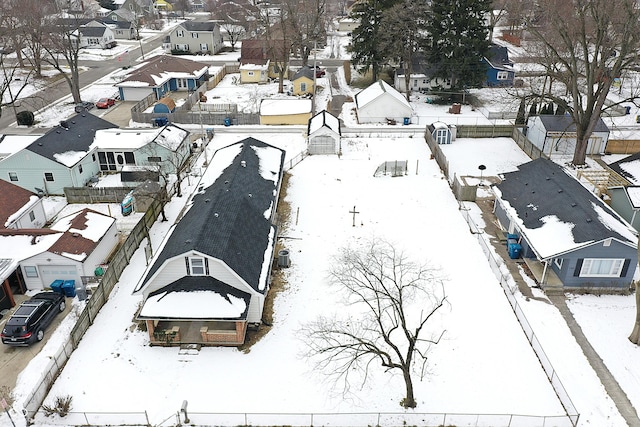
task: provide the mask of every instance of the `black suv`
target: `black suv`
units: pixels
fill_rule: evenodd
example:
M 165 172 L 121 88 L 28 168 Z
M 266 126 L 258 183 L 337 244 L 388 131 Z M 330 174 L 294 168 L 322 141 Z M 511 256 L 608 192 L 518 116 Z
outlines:
M 27 346 L 36 341 L 41 341 L 44 337 L 44 330 L 52 321 L 58 313 L 64 311 L 66 304 L 64 295 L 57 292 L 43 292 L 35 295 L 30 299 L 22 303 L 8 320 L 4 327 L 0 336 L 3 343 L 8 345 Z

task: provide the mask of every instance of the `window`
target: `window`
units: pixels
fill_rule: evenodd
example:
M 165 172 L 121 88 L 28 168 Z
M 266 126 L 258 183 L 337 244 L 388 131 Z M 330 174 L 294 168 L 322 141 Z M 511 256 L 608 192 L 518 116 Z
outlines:
M 509 76 L 509 73 L 506 71 L 498 71 L 497 74 L 497 80 L 507 80 Z
M 561 269 L 562 267 L 563 262 L 563 258 L 555 258 L 554 260 L 554 264 L 559 268 L 557 269 Z
M 300 90 L 303 92 L 306 92 L 307 88 L 307 86 L 305 82 L 301 82 L 300 86 Z
M 38 276 L 37 268 L 34 266 L 24 266 L 23 269 L 25 276 L 29 278 L 37 278 Z
M 10 181 L 18 181 L 18 176 L 16 172 L 9 172 L 9 175 Z
M 447 129 L 437 129 L 435 139 L 437 144 L 447 144 L 449 143 L 448 136 L 449 130 Z
M 98 152 L 98 156 L 100 164 L 100 171 L 115 171 L 121 169 L 124 164 L 128 164 L 135 165 L 135 157 L 133 152 Z
M 29 212 L 29 217 L 32 223 L 35 219 L 35 213 L 32 211 Z
M 587 259 L 589 258 L 583 260 L 582 266 L 580 270 L 579 277 L 620 277 L 625 259 Z
M 176 36 L 179 37 L 184 37 L 184 31 L 182 30 L 177 30 L 176 32 Z
M 96 161 L 96 157 L 95 153 L 92 153 L 92 161 L 94 162 Z
M 152 162 L 153 162 L 157 163 L 162 161 L 161 157 L 155 156 L 151 156 L 147 158 L 147 161 L 151 163 Z
M 81 175 L 83 171 L 82 165 L 79 165 L 78 167 L 78 171 Z
M 49 182 L 53 182 L 54 180 L 54 178 L 53 173 L 49 172 L 45 172 L 44 174 L 45 180 Z
M 189 263 L 190 275 L 196 276 L 199 275 L 205 275 L 205 265 L 204 258 L 198 257 L 189 257 Z
M 193 39 L 197 39 L 198 37 L 198 33 L 193 33 L 192 31 L 191 36 Z
M 247 72 L 248 76 L 252 77 L 253 75 L 254 77 L 254 73 L 253 71 L 249 71 Z

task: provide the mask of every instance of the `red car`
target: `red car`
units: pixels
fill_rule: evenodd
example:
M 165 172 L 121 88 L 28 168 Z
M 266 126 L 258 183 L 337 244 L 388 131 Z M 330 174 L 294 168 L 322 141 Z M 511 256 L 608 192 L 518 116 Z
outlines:
M 112 98 L 101 98 L 96 103 L 96 107 L 100 109 L 106 109 L 110 107 L 111 106 L 115 105 L 115 100 Z

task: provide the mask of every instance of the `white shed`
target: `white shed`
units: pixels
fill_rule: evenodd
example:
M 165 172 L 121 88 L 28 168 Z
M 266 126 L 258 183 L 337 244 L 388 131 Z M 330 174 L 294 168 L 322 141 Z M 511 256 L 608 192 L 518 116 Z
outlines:
M 575 151 L 576 139 L 576 127 L 571 117 L 567 115 L 539 115 L 529 117 L 527 124 L 527 138 L 547 156 L 566 154 L 571 154 Z M 587 155 L 599 154 L 604 153 L 610 133 L 609 129 L 602 119 L 599 119 L 588 142 L 587 149 Z
M 359 123 L 385 123 L 390 119 L 403 124 L 404 119 L 412 117 L 413 113 L 412 107 L 403 95 L 384 81 L 379 80 L 355 95 L 356 110 Z
M 340 140 L 341 138 L 341 129 L 339 119 L 325 110 L 323 110 L 311 118 L 308 123 L 307 136 L 308 134 L 308 150 L 309 154 L 339 154 L 341 150 Z

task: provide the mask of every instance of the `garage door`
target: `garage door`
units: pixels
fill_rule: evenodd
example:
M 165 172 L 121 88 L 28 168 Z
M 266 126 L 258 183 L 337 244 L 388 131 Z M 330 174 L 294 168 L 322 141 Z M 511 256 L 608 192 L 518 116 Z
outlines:
M 321 135 L 312 138 L 309 145 L 308 149 L 309 153 L 313 155 L 318 154 L 336 154 L 335 144 L 335 140 L 331 136 Z
M 123 87 L 123 101 L 140 101 L 153 92 L 152 89 L 147 88 L 143 88 Z
M 65 265 L 61 266 L 39 266 L 40 273 L 42 280 L 43 285 L 46 287 L 50 286 L 50 284 L 56 280 L 74 280 L 78 281 L 80 278 L 76 266 L 72 265 Z

